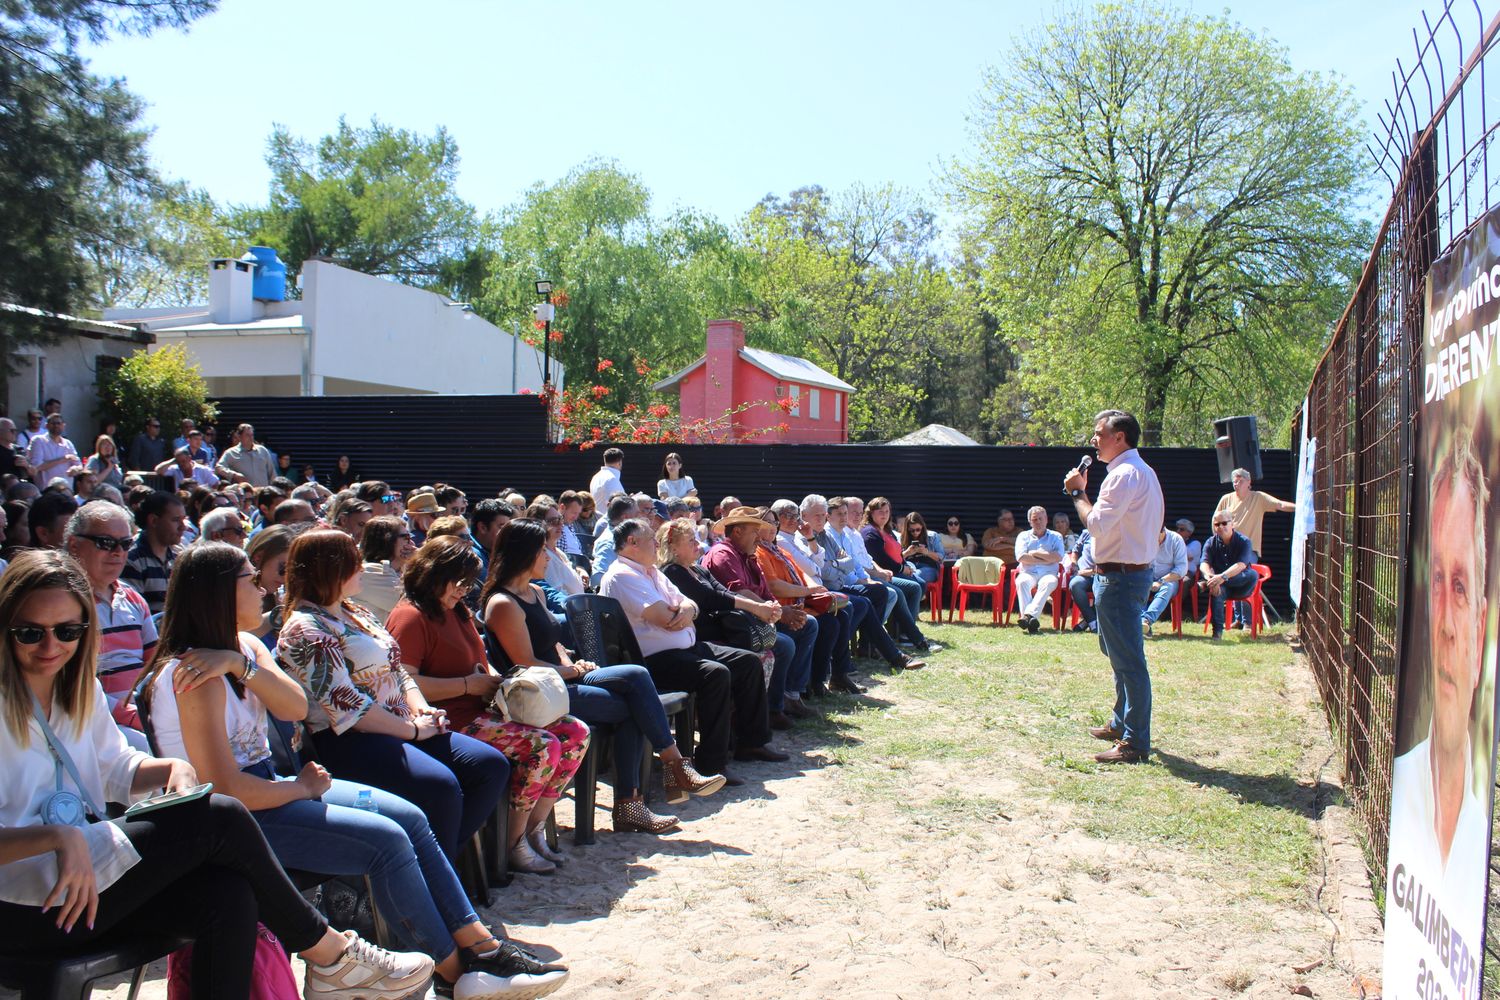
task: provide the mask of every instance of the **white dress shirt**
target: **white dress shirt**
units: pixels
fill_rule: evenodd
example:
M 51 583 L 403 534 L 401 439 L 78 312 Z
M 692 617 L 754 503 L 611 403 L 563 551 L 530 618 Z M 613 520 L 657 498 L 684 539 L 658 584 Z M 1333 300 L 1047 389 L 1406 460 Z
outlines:
M 627 615 L 644 658 L 668 649 L 687 649 L 696 643 L 696 631 L 693 625 L 674 631 L 651 624 L 643 616 L 644 610 L 657 603 L 670 609 L 679 606 L 684 599 L 680 591 L 656 566 L 645 566 L 626 558 L 617 558 L 604 575 L 601 584 L 601 593 L 618 601 Z
M 625 492 L 619 469 L 609 466 L 602 466 L 593 476 L 590 483 L 590 492 L 594 499 L 596 508 L 601 514 L 607 513 L 609 500 L 612 495 Z
M 48 723 L 71 759 L 84 785 L 84 798 L 102 808 L 109 802 L 128 804 L 144 796 L 130 792 L 138 766 L 150 756 L 131 748 L 110 715 L 108 701 L 96 681 L 92 711 L 80 732 L 55 702 Z M 0 782 L 0 828 L 12 829 L 41 825 L 40 808 L 43 801 L 58 789 L 54 759 L 39 723 L 28 715 L 28 746 L 22 747 L 7 725 L 0 724 L 0 760 L 5 761 L 5 779 Z M 40 907 L 58 879 L 56 855 L 51 851 L 0 866 L 0 901 Z M 99 891 L 106 890 L 142 859 L 117 823 L 99 822 L 81 828 L 87 841 Z M 62 778 L 64 789 L 80 791 L 64 768 Z
M 1095 562 L 1147 565 L 1153 562 L 1159 547 L 1158 538 L 1163 522 L 1164 500 L 1157 476 L 1141 457 L 1137 449 L 1128 449 L 1108 464 L 1108 471 L 1087 521 L 1093 542 Z

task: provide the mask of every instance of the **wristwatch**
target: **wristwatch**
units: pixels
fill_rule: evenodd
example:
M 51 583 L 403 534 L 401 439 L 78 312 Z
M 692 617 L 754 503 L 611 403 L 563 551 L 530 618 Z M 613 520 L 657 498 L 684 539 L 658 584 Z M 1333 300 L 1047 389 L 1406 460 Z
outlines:
M 1068 491 L 1068 495 L 1075 500 L 1082 498 L 1086 495 L 1084 490 L 1078 489 L 1073 489 Z
M 242 684 L 247 684 L 253 678 L 260 668 L 257 661 L 252 657 L 248 655 L 244 657 L 245 663 L 245 667 L 240 680 Z

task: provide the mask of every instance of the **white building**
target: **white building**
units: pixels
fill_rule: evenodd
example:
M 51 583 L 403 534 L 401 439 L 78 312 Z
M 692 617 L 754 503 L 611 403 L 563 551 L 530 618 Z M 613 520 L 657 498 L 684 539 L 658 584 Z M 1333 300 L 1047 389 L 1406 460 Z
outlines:
M 138 328 L 156 337 L 152 349 L 183 344 L 201 369 L 212 395 L 312 396 L 370 394 L 503 394 L 542 389 L 543 353 L 444 296 L 316 260 L 306 261 L 300 276 L 301 300 L 271 301 L 252 297 L 255 263 L 247 259 L 219 259 L 210 264 L 210 301 L 207 306 L 170 309 L 106 309 L 105 320 Z M 552 380 L 560 389 L 564 380 L 560 364 L 552 362 Z
M 46 343 L 27 343 L 18 345 L 12 358 L 13 374 L 5 375 L 5 407 L 19 427 L 25 427 L 25 412 L 29 409 L 41 409 L 46 399 L 57 398 L 62 404 L 62 412 L 69 423 L 68 435 L 81 451 L 86 447 L 91 451 L 95 439 L 91 432 L 97 425 L 97 378 L 101 369 L 118 368 L 123 360 L 151 343 L 151 336 L 131 326 L 40 311 L 7 303 L 0 303 L 0 323 L 6 322 L 5 314 L 24 314 L 41 320 L 51 336 Z

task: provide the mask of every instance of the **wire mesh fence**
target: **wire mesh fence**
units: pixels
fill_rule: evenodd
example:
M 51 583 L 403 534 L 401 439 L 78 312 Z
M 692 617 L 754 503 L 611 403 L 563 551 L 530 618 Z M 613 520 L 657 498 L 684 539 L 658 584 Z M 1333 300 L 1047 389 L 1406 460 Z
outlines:
M 1309 389 L 1306 434 L 1316 440 L 1315 529 L 1309 540 L 1299 629 L 1343 763 L 1346 790 L 1366 834 L 1368 859 L 1377 885 L 1385 885 L 1393 756 L 1397 734 L 1398 667 L 1420 368 L 1426 274 L 1432 263 L 1496 206 L 1500 171 L 1490 172 L 1487 158 L 1500 123 L 1500 65 L 1487 66 L 1500 29 L 1500 16 L 1487 22 L 1475 0 L 1451 0 L 1435 19 L 1424 16 L 1422 29 L 1413 32 L 1413 62 L 1397 61 L 1392 98 L 1385 106 L 1370 152 L 1390 184 L 1391 198 L 1370 257 Z M 1497 878 L 1490 879 L 1490 926 L 1497 926 Z M 1494 933 L 1487 936 L 1491 958 L 1496 957 Z

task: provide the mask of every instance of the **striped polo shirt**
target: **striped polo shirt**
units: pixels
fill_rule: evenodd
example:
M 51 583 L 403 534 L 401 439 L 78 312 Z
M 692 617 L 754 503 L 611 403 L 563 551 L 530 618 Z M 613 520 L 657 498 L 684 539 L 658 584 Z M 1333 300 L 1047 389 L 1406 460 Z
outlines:
M 140 725 L 133 705 L 128 705 L 129 695 L 142 669 L 153 653 L 158 637 L 152 614 L 144 598 L 129 585 L 117 582 L 113 587 L 108 601 L 96 599 L 95 607 L 100 627 L 100 640 L 96 672 L 110 705 L 111 713 L 117 723 L 139 729 Z
M 135 589 L 145 601 L 152 614 L 163 610 L 170 571 L 180 548 L 174 547 L 168 549 L 165 560 L 158 559 L 151 550 L 146 532 L 142 531 L 136 543 L 129 552 L 121 579 Z

